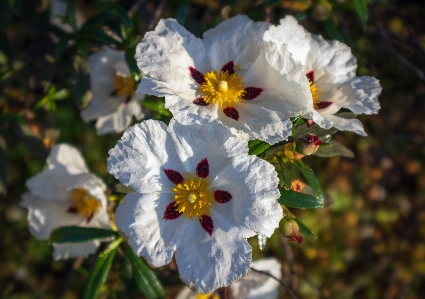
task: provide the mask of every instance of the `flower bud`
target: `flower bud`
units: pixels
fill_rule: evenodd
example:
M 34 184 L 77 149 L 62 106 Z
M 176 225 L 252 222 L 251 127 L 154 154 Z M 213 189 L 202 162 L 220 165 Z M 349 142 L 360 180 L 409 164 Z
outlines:
M 283 230 L 283 236 L 287 238 L 292 242 L 302 243 L 303 239 L 299 232 L 299 227 L 297 223 L 294 219 L 288 217 L 284 217 Z
M 289 143 L 284 146 L 284 152 L 287 158 L 291 160 L 298 160 L 302 159 L 305 155 L 301 154 L 296 151 L 295 150 L 296 145 L 295 142 L 291 142 L 293 143 Z
M 305 135 L 304 135 L 296 139 L 296 143 L 295 150 L 299 153 L 303 155 L 310 155 L 316 152 L 319 148 L 319 147 L 322 143 L 322 142 L 317 136 L 310 133 Z

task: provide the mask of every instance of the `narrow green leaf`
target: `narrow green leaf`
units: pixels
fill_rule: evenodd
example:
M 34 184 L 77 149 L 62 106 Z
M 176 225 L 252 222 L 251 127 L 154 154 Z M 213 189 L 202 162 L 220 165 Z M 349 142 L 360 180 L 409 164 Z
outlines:
M 280 156 L 276 155 L 276 159 L 278 160 L 280 167 L 284 185 L 288 190 L 291 187 L 292 183 L 292 178 L 289 169 L 286 165 L 282 158 Z
M 127 47 L 125 51 L 125 57 L 126 61 L 131 73 L 133 80 L 137 86 L 141 79 L 141 76 L 140 69 L 138 68 L 136 59 L 134 58 L 135 48 L 136 47 Z
M 73 30 L 74 31 L 78 30 L 77 29 L 76 21 L 75 12 L 74 0 L 67 0 L 66 12 L 65 17 L 65 22 L 69 24 Z
M 111 265 L 119 244 L 123 239 L 117 239 L 109 245 L 113 244 L 112 246 L 108 246 L 108 248 L 100 254 L 91 272 L 82 298 L 87 299 L 97 298 L 97 296 L 108 275 Z
M 290 190 L 287 190 L 283 188 L 279 187 L 279 190 L 281 194 L 280 198 L 278 200 L 279 203 L 287 207 L 293 208 L 308 209 L 312 209 L 319 208 L 323 207 L 323 203 L 320 200 L 313 196 L 303 193 Z
M 68 226 L 66 227 L 61 227 L 56 229 L 52 231 L 50 237 L 50 241 L 54 243 L 68 243 L 66 242 L 75 243 L 86 242 L 91 240 L 108 238 L 113 237 L 118 235 L 115 231 L 98 228 L 85 227 L 73 226 Z
M 336 23 L 336 19 L 334 15 L 332 13 L 327 19 L 323 21 L 323 26 L 324 24 L 325 29 L 328 34 L 330 38 L 335 39 L 339 41 L 344 42 L 344 39 L 340 32 L 338 31 Z
M 151 110 L 156 112 L 167 117 L 172 117 L 172 113 L 167 109 L 165 108 L 165 104 L 164 102 L 159 100 L 154 100 L 146 99 L 141 102 L 141 104 L 145 107 L 151 109 Z
M 309 183 L 313 190 L 316 196 L 320 203 L 321 207 L 325 206 L 324 205 L 324 195 L 319 182 L 313 171 L 306 165 L 304 163 L 302 160 L 291 160 L 291 161 L 300 171 Z
M 248 140 L 249 155 L 254 155 L 258 156 L 263 153 L 270 148 L 271 145 L 269 143 L 259 140 L 250 140 L 249 142 Z
M 368 29 L 367 28 L 368 13 L 368 9 L 366 0 L 352 0 L 352 3 L 356 12 L 360 19 L 364 30 Z
M 73 65 L 72 82 L 72 90 L 78 107 L 81 109 L 85 108 L 88 104 L 90 95 L 89 88 L 90 83 L 89 80 L 89 68 L 87 60 L 80 55 L 76 55 L 74 59 Z
M 156 276 L 153 272 L 144 261 L 135 254 L 130 246 L 126 244 L 126 253 L 129 258 L 131 263 L 133 267 L 133 274 L 136 282 L 140 290 L 146 298 L 150 299 L 165 298 L 165 293 L 161 285 Z
M 322 146 L 320 146 L 318 151 L 313 154 L 313 155 L 321 157 L 343 156 L 346 157 L 352 158 L 354 157 L 354 153 L 349 149 L 343 145 L 333 140 L 328 141 L 330 145 L 331 146 L 322 148 Z
M 113 10 L 121 21 L 125 27 L 127 30 L 127 28 L 131 28 L 133 27 L 133 23 L 127 12 L 122 6 L 118 5 L 114 5 Z
M 58 42 L 56 46 L 55 53 L 55 61 L 58 61 L 67 47 L 70 39 L 71 39 L 71 36 L 67 34 L 63 35 L 62 35 Z
M 308 237 L 316 239 L 317 238 L 313 232 L 303 223 L 298 219 L 296 218 L 292 219 L 298 224 L 299 228 L 299 232 L 304 235 Z

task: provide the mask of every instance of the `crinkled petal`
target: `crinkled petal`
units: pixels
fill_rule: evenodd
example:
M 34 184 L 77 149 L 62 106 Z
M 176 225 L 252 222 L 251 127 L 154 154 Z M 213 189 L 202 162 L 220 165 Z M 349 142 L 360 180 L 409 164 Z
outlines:
M 56 228 L 66 226 L 79 225 L 85 221 L 86 217 L 82 215 L 67 213 L 67 209 L 72 205 L 72 200 L 60 202 L 56 201 L 47 201 L 32 195 L 29 193 L 22 194 L 23 199 L 20 204 L 23 207 L 28 208 L 28 223 L 30 232 L 36 239 L 43 240 L 49 239 L 51 231 Z
M 271 24 L 264 22 L 254 22 L 246 16 L 239 15 L 221 22 L 218 26 L 205 32 L 203 35 L 205 46 L 207 51 L 211 69 L 220 70 L 223 65 L 230 61 L 234 61 L 235 65 L 239 65 L 243 68 L 244 65 L 248 65 L 256 60 L 262 49 L 262 36 Z
M 179 156 L 185 168 L 186 172 L 194 173 L 198 164 L 202 159 L 207 158 L 209 165 L 209 178 L 214 178 L 217 174 L 234 160 L 248 155 L 248 149 L 247 142 L 234 137 L 230 130 L 217 122 L 213 122 L 207 125 L 192 125 L 189 127 L 181 124 L 174 120 L 172 120 L 169 125 L 168 130 L 172 138 Z
M 86 257 L 90 254 L 95 253 L 100 244 L 100 242 L 96 240 L 94 241 L 85 242 L 77 243 L 54 243 L 53 245 L 54 249 L 53 254 L 53 259 L 56 260 L 73 258 L 82 257 Z
M 206 52 L 203 41 L 189 32 L 175 20 L 171 19 L 166 19 L 159 22 L 154 31 L 146 33 L 141 43 L 137 45 L 135 58 L 141 71 L 147 76 L 157 80 L 170 83 L 176 86 L 181 85 L 181 86 L 190 85 L 194 83 L 189 74 L 189 65 L 202 72 L 206 72 L 210 70 Z
M 233 198 L 228 202 L 224 204 L 216 204 L 213 209 L 222 215 L 243 231 L 246 238 L 250 237 L 256 234 L 263 234 L 270 238 L 283 216 L 282 209 L 276 200 L 281 196 L 277 188 L 279 181 L 274 167 L 269 163 L 255 156 L 248 156 L 247 158 L 234 161 L 223 170 L 211 183 L 212 190 L 223 190 L 229 192 Z
M 268 274 L 261 273 L 251 270 L 247 276 L 231 285 L 232 291 L 233 298 L 254 299 L 278 299 L 279 283 L 276 279 L 281 279 L 282 275 L 280 263 L 274 258 L 268 258 L 255 261 L 251 264 L 251 268 L 268 273 L 274 277 L 266 275 Z
M 103 116 L 99 117 L 96 123 L 96 127 L 99 134 L 114 133 L 118 133 L 123 132 L 126 128 L 130 126 L 134 115 L 137 120 L 142 119 L 144 115 L 142 112 L 141 106 L 137 100 L 134 98 L 127 103 L 122 103 L 113 113 Z
M 27 180 L 26 185 L 30 192 L 34 195 L 47 200 L 62 201 L 66 201 L 70 199 L 69 192 L 58 183 L 57 177 L 45 169 L 44 171 Z
M 62 165 L 67 167 L 67 172 L 74 174 L 85 172 L 88 172 L 88 169 L 84 160 L 79 150 L 75 147 L 65 143 L 60 143 L 62 144 L 58 144 L 52 148 L 49 155 L 47 159 L 47 163 L 51 169 L 57 166 L 57 164 Z
M 212 211 L 211 216 L 214 222 L 214 230 L 211 236 L 202 228 L 197 219 L 192 220 L 188 225 L 185 232 L 185 238 L 180 242 L 175 255 L 181 279 L 192 289 L 199 293 L 209 293 L 218 288 L 227 286 L 246 275 L 249 270 L 252 249 L 246 239 L 242 237 L 238 228 L 232 223 L 219 214 Z
M 329 114 L 324 115 L 322 114 L 329 127 L 334 127 L 340 130 L 345 131 L 350 131 L 363 136 L 367 136 L 367 135 L 361 122 L 357 119 L 347 119 L 339 117 L 335 115 L 327 115 Z
M 163 219 L 165 210 L 168 204 L 172 203 L 172 196 L 169 194 L 162 194 L 154 193 L 148 194 L 128 193 L 122 204 L 117 208 L 115 216 L 115 222 L 117 227 L 128 239 L 129 243 L 137 255 L 142 256 L 151 264 L 157 267 L 162 266 L 169 263 L 176 249 L 183 237 L 189 237 L 185 234 L 187 222 L 183 216 L 173 220 L 167 220 Z
M 159 121 L 149 120 L 135 125 L 127 129 L 115 147 L 109 151 L 108 166 L 108 171 L 125 185 L 126 185 L 141 193 L 164 192 L 172 192 L 171 190 L 175 185 L 168 180 L 163 170 L 166 169 L 171 169 L 184 174 L 185 170 L 177 154 L 172 140 L 170 136 L 167 132 L 167 128 L 165 124 Z

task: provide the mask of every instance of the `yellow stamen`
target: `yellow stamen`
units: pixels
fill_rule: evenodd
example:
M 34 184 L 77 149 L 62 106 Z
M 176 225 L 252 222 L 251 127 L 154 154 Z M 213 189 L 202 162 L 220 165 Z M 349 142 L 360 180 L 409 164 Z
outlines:
M 114 79 L 113 77 L 114 94 L 118 96 L 122 95 L 126 97 L 132 97 L 135 92 L 136 88 L 133 80 L 131 77 L 123 76 L 120 74 L 115 74 Z
M 313 106 L 315 110 L 318 108 L 318 104 L 322 101 L 318 101 L 319 98 L 322 94 L 317 93 L 321 90 L 308 78 L 307 78 L 309 82 L 310 86 L 310 90 L 312 95 L 313 102 Z
M 209 209 L 213 202 L 213 197 L 211 192 L 209 189 L 209 183 L 207 179 L 203 179 L 191 174 L 187 174 L 186 180 L 178 185 L 172 189 L 175 194 L 174 198 L 175 202 L 176 211 L 183 213 L 190 218 L 192 218 L 195 216 L 208 215 L 210 214 Z
M 205 80 L 199 89 L 206 103 L 218 103 L 221 107 L 228 106 L 232 106 L 233 103 L 242 101 L 241 96 L 243 97 L 245 84 L 243 80 L 235 73 L 229 75 L 228 71 L 218 73 L 215 71 L 210 71 L 204 75 Z
M 73 190 L 71 196 L 73 200 L 73 204 L 71 207 L 72 210 L 81 215 L 87 216 L 88 218 L 92 217 L 97 210 L 100 209 L 101 205 L 100 201 L 92 197 L 83 189 L 82 188 L 78 188 Z
M 195 298 L 198 299 L 218 299 L 220 298 L 217 294 L 213 293 L 211 294 L 196 294 Z

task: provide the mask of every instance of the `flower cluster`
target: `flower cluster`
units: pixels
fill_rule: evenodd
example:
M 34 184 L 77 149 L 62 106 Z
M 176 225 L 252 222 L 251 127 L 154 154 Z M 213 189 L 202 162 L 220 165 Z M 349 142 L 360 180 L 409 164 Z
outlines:
M 286 229 L 286 236 L 292 241 L 302 242 L 297 219 L 287 208 L 315 208 L 323 206 L 323 194 L 310 169 L 301 161 L 304 156 L 315 154 L 330 155 L 326 150 L 335 145 L 331 140 L 330 129 L 351 131 L 361 135 L 366 135 L 362 123 L 352 115 L 377 113 L 380 107 L 377 98 L 382 88 L 374 77 L 356 77 L 356 61 L 348 46 L 336 41 L 328 41 L 303 29 L 293 17 L 285 17 L 277 27 L 265 22 L 254 22 L 245 16 L 236 16 L 205 32 L 202 39 L 196 37 L 172 19 L 161 20 L 154 31 L 147 33 L 137 47 L 135 57 L 143 77 L 137 89 L 137 93 L 165 97 L 165 107 L 174 115 L 167 125 L 159 120 L 147 120 L 130 127 L 133 115 L 139 121 L 143 116 L 136 94 L 136 85 L 126 63 L 124 52 L 104 47 L 89 58 L 92 98 L 89 107 L 80 114 L 85 122 L 97 118 L 96 127 L 99 134 L 125 131 L 115 147 L 109 151 L 108 171 L 124 185 L 132 188 L 115 211 L 115 224 L 121 236 L 126 239 L 136 255 L 144 257 L 152 266 L 159 267 L 169 263 L 174 256 L 183 282 L 197 293 L 210 293 L 218 288 L 227 286 L 244 277 L 250 270 L 252 248 L 246 239 L 257 235 L 261 249 L 277 228 Z M 22 205 L 28 208 L 30 230 L 35 237 L 46 240 L 54 228 L 71 225 L 110 228 L 111 224 L 106 213 L 105 185 L 88 171 L 78 151 L 69 145 L 61 144 L 53 148 L 43 172 L 28 181 L 29 192 L 23 195 Z M 84 256 L 95 251 L 98 241 L 75 244 L 55 244 L 54 258 Z M 300 193 L 304 184 L 291 178 L 287 165 L 295 165 L 311 184 L 315 196 Z M 267 282 L 271 298 L 277 297 L 276 285 Z M 323 134 L 317 136 L 308 129 L 314 125 L 322 128 Z M 350 118 L 341 118 L 340 109 L 351 110 Z M 244 281 L 257 284 L 257 276 L 250 274 Z M 244 292 L 242 279 L 240 288 L 234 287 L 235 292 Z

